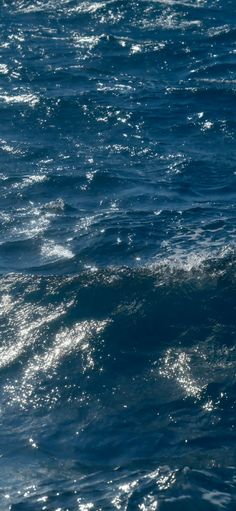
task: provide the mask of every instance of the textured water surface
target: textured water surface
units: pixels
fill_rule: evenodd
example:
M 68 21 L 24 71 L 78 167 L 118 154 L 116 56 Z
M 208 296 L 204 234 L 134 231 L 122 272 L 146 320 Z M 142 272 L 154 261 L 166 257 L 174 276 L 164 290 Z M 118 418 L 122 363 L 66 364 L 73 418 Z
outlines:
M 0 7 L 0 399 L 0 511 L 215 511 L 236 509 L 235 375 L 236 295 L 236 177 L 235 139 L 236 125 L 236 24 L 235 0 L 111 0 L 105 1 L 53 0 L 2 0 Z

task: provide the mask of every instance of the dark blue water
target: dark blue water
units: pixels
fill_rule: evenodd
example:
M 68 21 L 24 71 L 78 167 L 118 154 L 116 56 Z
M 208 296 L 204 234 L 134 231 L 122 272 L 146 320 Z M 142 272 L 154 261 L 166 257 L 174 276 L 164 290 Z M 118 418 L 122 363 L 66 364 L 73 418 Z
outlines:
M 236 19 L 235 0 L 84 0 L 2 0 L 0 7 L 0 381 L 0 511 L 236 511 L 236 437 L 235 433 L 236 365 L 236 152 Z

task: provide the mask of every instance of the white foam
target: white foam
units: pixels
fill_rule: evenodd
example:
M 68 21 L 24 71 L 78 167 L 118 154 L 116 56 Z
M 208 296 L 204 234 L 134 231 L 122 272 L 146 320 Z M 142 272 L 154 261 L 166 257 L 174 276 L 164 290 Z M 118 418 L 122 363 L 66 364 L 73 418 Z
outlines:
M 74 254 L 71 249 L 62 245 L 54 243 L 53 241 L 47 241 L 49 242 L 44 242 L 41 249 L 41 253 L 44 258 L 51 260 L 70 259 L 74 257 Z
M 154 261 L 147 263 L 147 267 L 155 270 L 162 267 L 167 267 L 171 270 L 183 270 L 189 272 L 195 269 L 199 270 L 204 267 L 204 264 L 213 259 L 221 260 L 235 252 L 235 244 L 224 245 L 219 248 L 219 245 L 209 247 L 209 244 L 206 240 L 205 243 L 197 247 L 197 245 L 194 251 L 186 251 L 180 248 L 175 247 L 171 250 L 169 255 L 163 257 L 163 255 L 157 255 Z
M 5 75 L 9 73 L 9 70 L 6 64 L 0 64 L 0 74 L 1 74 Z
M 74 45 L 79 48 L 86 49 L 92 50 L 98 43 L 100 39 L 100 37 L 98 36 L 81 36 L 77 34 L 75 34 L 73 38 Z
M 76 13 L 74 12 L 81 13 L 94 13 L 103 8 L 106 7 L 106 3 L 105 3 L 103 2 L 82 2 L 81 4 L 69 10 L 69 13 Z M 106 2 L 108 3 L 112 3 L 110 2 Z
M 0 95 L 0 101 L 11 104 L 16 104 L 18 103 L 27 104 L 32 107 L 37 106 L 35 105 L 39 103 L 39 97 L 33 94 L 29 94 L 11 95 L 2 95 L 4 94 Z
M 19 183 L 15 183 L 13 186 L 13 187 L 21 189 L 31 186 L 35 184 L 43 182 L 47 180 L 47 176 L 43 174 L 38 174 L 40 175 L 36 175 L 28 176 L 24 177 L 22 181 Z

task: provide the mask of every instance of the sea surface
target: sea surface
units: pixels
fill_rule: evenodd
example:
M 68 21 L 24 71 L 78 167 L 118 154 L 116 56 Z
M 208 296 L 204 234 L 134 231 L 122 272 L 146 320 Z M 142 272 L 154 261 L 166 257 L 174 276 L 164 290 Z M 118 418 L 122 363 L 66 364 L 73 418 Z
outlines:
M 0 12 L 0 511 L 236 511 L 236 260 L 236 0 L 1 0 Z

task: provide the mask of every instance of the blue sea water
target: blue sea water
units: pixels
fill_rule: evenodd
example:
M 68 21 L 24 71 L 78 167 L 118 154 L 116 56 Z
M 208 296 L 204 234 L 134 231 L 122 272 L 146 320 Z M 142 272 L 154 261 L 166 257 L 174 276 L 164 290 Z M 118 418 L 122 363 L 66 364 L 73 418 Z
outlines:
M 236 152 L 236 6 L 234 0 L 0 0 L 0 418 L 0 511 L 236 511 L 236 437 L 235 433 L 236 365 Z

